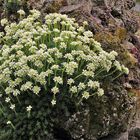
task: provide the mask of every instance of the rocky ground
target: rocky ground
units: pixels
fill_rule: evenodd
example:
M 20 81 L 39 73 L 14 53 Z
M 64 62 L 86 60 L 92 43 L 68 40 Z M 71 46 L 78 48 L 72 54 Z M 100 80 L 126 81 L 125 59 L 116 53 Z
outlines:
M 137 2 L 137 3 L 134 9 L 139 12 L 140 12 L 140 2 Z

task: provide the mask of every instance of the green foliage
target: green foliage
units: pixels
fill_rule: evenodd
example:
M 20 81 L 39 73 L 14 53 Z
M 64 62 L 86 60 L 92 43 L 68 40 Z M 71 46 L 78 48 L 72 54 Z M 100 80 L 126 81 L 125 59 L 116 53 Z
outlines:
M 7 16 L 14 14 L 16 17 L 17 15 L 17 11 L 20 9 L 24 9 L 28 14 L 28 10 L 27 1 L 25 0 L 3 0 L 5 1 L 2 0 L 1 4 L 2 3 L 3 3 L 4 11 L 5 11 Z
M 31 10 L 31 15 L 24 19 L 25 11 L 19 10 L 20 19 L 19 23 L 10 23 L 5 19 L 1 20 L 1 25 L 5 27 L 5 31 L 0 33 L 0 42 L 2 45 L 0 52 L 0 85 L 1 113 L 2 113 L 0 129 L 7 132 L 11 139 L 25 140 L 30 139 L 45 139 L 49 133 L 53 131 L 55 123 L 58 122 L 59 114 L 63 114 L 65 116 L 72 114 L 81 103 L 92 96 L 103 96 L 104 91 L 101 87 L 101 81 L 111 76 L 113 80 L 125 73 L 128 74 L 128 69 L 115 60 L 117 53 L 113 51 L 109 53 L 105 52 L 101 47 L 100 43 L 96 42 L 93 38 L 92 32 L 86 30 L 87 23 L 85 21 L 81 27 L 74 20 L 69 18 L 65 15 L 57 14 L 50 14 L 46 16 L 43 23 L 40 18 L 40 12 L 35 10 Z
M 5 0 L 4 3 L 4 9 L 9 13 L 14 13 L 19 9 L 20 5 L 20 1 L 18 0 Z

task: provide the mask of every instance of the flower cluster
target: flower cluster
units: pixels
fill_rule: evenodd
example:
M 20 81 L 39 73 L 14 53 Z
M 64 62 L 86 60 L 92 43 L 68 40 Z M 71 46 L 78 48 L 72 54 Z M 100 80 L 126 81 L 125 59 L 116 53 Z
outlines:
M 79 26 L 75 21 L 75 19 L 69 18 L 65 15 L 57 14 L 57 13 L 46 15 L 44 23 L 40 19 L 39 21 L 40 12 L 35 10 L 30 10 L 31 14 L 27 18 L 23 18 L 19 23 L 10 23 L 5 19 L 1 20 L 1 25 L 5 27 L 5 32 L 0 32 L 0 43 L 2 44 L 2 48 L 0 50 L 0 86 L 2 87 L 0 92 L 4 94 L 5 100 L 11 109 L 16 111 L 16 100 L 20 100 L 20 94 L 35 94 L 37 99 L 42 93 L 50 96 L 52 105 L 55 105 L 57 102 L 57 97 L 66 95 L 79 100 L 83 99 L 87 99 L 91 96 L 96 95 L 101 96 L 104 94 L 104 90 L 101 87 L 98 77 L 103 72 L 107 74 L 115 70 L 119 71 L 119 73 L 124 73 L 128 74 L 128 69 L 115 60 L 117 53 L 113 51 L 109 53 L 105 52 L 101 47 L 100 43 L 96 42 L 93 38 L 93 35 L 91 31 L 86 30 L 87 23 L 84 21 L 83 26 Z M 30 113 L 32 107 L 29 103 L 29 105 L 25 110 Z M 21 15 L 25 15 L 24 11 L 21 10 L 17 12 Z

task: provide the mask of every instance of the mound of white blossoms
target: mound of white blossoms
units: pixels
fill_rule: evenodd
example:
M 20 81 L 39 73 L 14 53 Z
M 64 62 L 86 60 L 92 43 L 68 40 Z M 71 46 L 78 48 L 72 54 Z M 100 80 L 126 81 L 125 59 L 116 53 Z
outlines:
M 57 103 L 57 96 L 69 96 L 72 98 L 76 98 L 80 102 L 83 98 L 87 99 L 91 96 L 96 95 L 101 96 L 104 94 L 104 90 L 100 86 L 100 82 L 97 80 L 101 73 L 107 73 L 105 74 L 114 73 L 118 70 L 120 75 L 124 73 L 128 74 L 128 69 L 115 60 L 117 53 L 113 51 L 109 53 L 105 52 L 101 47 L 100 43 L 96 42 L 93 38 L 92 32 L 86 30 L 87 22 L 83 22 L 83 26 L 79 26 L 73 18 L 69 18 L 65 15 L 57 14 L 56 13 L 47 15 L 46 16 L 43 22 L 40 19 L 40 12 L 35 10 L 30 11 L 31 13 L 27 18 L 23 18 L 24 16 L 24 11 L 20 10 L 19 12 L 21 20 L 17 23 L 10 23 L 5 19 L 1 20 L 1 25 L 5 26 L 4 32 L 0 32 L 0 42 L 1 46 L 0 53 L 0 88 L 1 95 L 6 99 L 5 101 L 10 103 L 11 107 L 13 106 L 15 108 L 14 104 L 20 99 L 21 94 L 36 94 L 36 98 L 42 94 L 50 95 L 52 97 L 50 101 L 53 105 Z

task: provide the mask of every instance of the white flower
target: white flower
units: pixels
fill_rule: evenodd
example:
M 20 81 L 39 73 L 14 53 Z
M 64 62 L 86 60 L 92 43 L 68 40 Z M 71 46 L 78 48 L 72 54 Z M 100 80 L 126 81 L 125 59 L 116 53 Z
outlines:
M 51 63 L 50 64 L 54 62 L 54 59 L 50 57 L 50 59 L 49 57 L 47 61 L 49 62 L 47 63 Z
M 124 74 L 129 74 L 129 69 L 127 68 L 123 65 L 122 66 L 122 72 L 126 73 Z
M 40 46 L 43 50 L 47 50 L 47 48 L 46 44 L 40 44 Z
M 85 31 L 84 26 L 83 28 L 82 26 L 77 29 L 79 32 L 84 32 Z
M 27 107 L 26 108 L 27 112 L 30 112 L 32 108 L 32 106 L 30 105 Z
M 119 71 L 123 70 L 122 69 L 122 68 L 119 62 L 117 61 L 115 61 L 114 64 Z
M 83 25 L 88 25 L 88 23 L 89 22 L 85 21 L 84 20 Z
M 11 87 L 7 87 L 5 90 L 6 94 L 9 94 L 13 92 L 13 89 Z
M 41 88 L 37 86 L 34 86 L 33 89 L 32 89 L 35 94 L 38 94 L 40 92 Z
M 63 84 L 63 80 L 59 75 L 58 77 L 54 77 L 53 80 L 58 83 L 61 84 Z
M 69 80 L 68 78 L 67 84 L 70 85 L 74 83 L 74 81 L 71 77 Z
M 88 86 L 88 87 L 92 88 L 96 88 L 100 87 L 100 85 L 98 81 L 95 81 L 89 80 L 88 84 L 87 82 Z
M 57 88 L 56 86 L 52 88 L 51 91 L 55 94 L 59 92 L 58 86 Z
M 22 81 L 22 79 L 20 78 L 16 78 L 15 81 L 17 84 L 17 85 L 21 83 Z
M 65 63 L 63 64 L 66 70 L 66 72 L 67 74 L 72 75 L 73 74 L 75 69 L 78 68 L 78 64 L 77 63 L 72 61 L 73 62 Z
M 17 89 L 16 88 L 13 92 L 13 95 L 16 96 L 20 94 L 20 91 Z
M 34 9 L 29 11 L 33 14 L 31 15 L 36 19 L 38 19 L 39 18 L 41 13 L 37 10 Z
M 57 58 L 62 58 L 63 54 L 59 52 L 58 52 L 56 53 L 55 54 Z
M 2 94 L 0 94 L 0 97 L 2 97 Z
M 99 88 L 97 92 L 98 96 L 103 96 L 104 94 L 104 90 L 100 88 Z
M 4 33 L 2 32 L 0 32 L 0 38 L 3 37 Z
M 21 15 L 25 15 L 25 12 L 24 11 L 20 9 L 20 10 L 17 11 L 17 13 Z
M 73 46 L 76 46 L 80 44 L 76 41 L 75 41 L 71 42 L 72 47 Z
M 51 102 L 52 105 L 54 106 L 56 104 L 56 100 L 53 99 Z
M 64 26 L 65 24 L 66 26 L 66 22 L 64 21 L 59 22 Z
M 115 57 L 118 56 L 118 53 L 114 51 L 111 51 L 108 56 L 110 60 L 115 60 Z
M 71 53 L 66 53 L 68 54 L 65 54 L 64 58 L 66 58 L 70 60 L 74 60 L 74 58 Z
M 53 70 L 59 69 L 59 65 L 54 65 L 50 68 Z
M 93 33 L 90 31 L 86 31 L 82 34 L 84 34 L 84 36 L 89 37 L 93 37 Z
M 40 68 L 42 68 L 44 66 L 42 62 L 40 60 L 36 60 L 34 64 L 36 64 L 34 65 Z
M 1 20 L 1 25 L 4 26 L 8 23 L 8 20 L 5 18 Z
M 28 71 L 28 75 L 31 77 L 35 77 L 38 76 L 38 71 L 33 69 L 31 69 Z
M 95 71 L 96 67 L 96 64 L 92 63 L 88 63 L 90 64 L 87 64 L 87 69 L 90 71 Z
M 89 92 L 85 91 L 82 95 L 82 98 L 88 99 L 90 96 Z
M 82 40 L 80 40 L 86 43 L 90 43 L 90 41 L 89 37 L 86 36 L 82 37 Z
M 92 71 L 83 70 L 82 74 L 86 76 L 87 77 L 94 77 L 94 72 Z
M 55 33 L 59 33 L 61 31 L 59 29 L 55 28 L 53 30 Z
M 7 96 L 5 100 L 7 103 L 10 102 L 10 98 L 8 97 Z
M 39 49 L 35 46 L 31 46 L 33 47 L 30 47 L 29 51 L 32 53 L 34 53 Z
M 98 42 L 94 40 L 93 41 L 94 49 L 98 51 L 102 51 L 101 44 Z
M 11 121 L 7 121 L 7 124 L 11 124 L 12 122 Z
M 10 108 L 13 110 L 15 109 L 15 104 L 11 104 Z
M 75 93 L 77 93 L 78 90 L 76 86 L 72 86 L 70 89 L 70 92 Z
M 32 82 L 27 82 L 23 85 L 22 85 L 20 89 L 22 90 L 20 91 L 25 91 L 29 89 L 31 90 L 32 86 Z
M 53 41 L 56 43 L 62 42 L 63 40 L 63 38 L 61 37 L 57 37 L 53 38 Z
M 46 85 L 47 82 L 45 76 L 46 76 L 46 72 L 41 72 L 40 75 L 39 74 L 36 78 L 36 81 L 40 83 L 42 85 Z
M 49 69 L 45 72 L 46 77 L 47 76 L 50 76 L 48 75 L 53 74 L 53 71 Z
M 62 48 L 66 49 L 67 45 L 66 47 L 66 44 L 63 42 L 60 43 L 60 48 L 61 48 L 64 49 Z
M 86 85 L 85 84 L 80 82 L 78 86 L 78 90 L 82 90 L 85 89 Z

